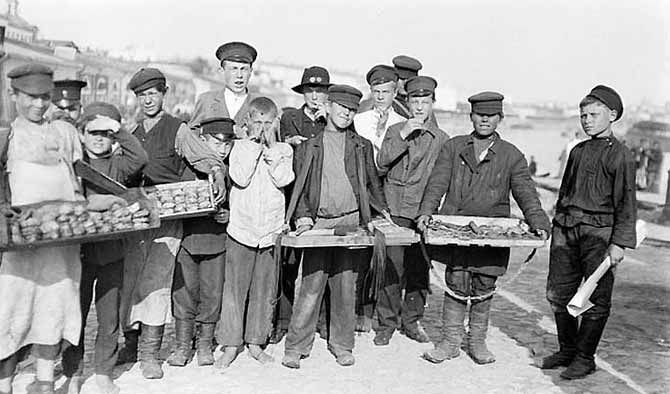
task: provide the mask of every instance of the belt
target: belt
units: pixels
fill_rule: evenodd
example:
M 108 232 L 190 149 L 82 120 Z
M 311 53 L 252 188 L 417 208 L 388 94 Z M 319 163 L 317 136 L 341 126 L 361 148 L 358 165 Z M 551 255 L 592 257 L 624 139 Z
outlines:
M 356 209 L 354 209 L 354 210 L 347 212 L 334 215 L 317 215 L 317 218 L 320 219 L 334 219 L 339 218 L 356 213 L 360 210 Z

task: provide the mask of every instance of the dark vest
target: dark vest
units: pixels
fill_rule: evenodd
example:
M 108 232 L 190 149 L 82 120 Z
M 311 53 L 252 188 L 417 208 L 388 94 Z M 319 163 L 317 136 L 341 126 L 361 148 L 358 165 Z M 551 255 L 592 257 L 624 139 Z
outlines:
M 172 183 L 181 181 L 186 165 L 183 159 L 179 156 L 175 150 L 175 141 L 177 132 L 183 121 L 165 113 L 149 133 L 145 130 L 142 121 L 133 134 L 139 140 L 149 157 L 149 161 L 143 170 L 142 177 L 145 185 L 151 185 L 167 183 Z

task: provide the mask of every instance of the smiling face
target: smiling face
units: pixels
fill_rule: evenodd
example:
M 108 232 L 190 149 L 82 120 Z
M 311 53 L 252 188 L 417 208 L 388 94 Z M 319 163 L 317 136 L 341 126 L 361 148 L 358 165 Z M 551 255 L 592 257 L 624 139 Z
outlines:
M 373 100 L 374 105 L 378 110 L 385 111 L 393 104 L 393 100 L 397 93 L 397 86 L 396 82 L 390 81 L 385 83 L 374 85 L 370 87 L 371 93 Z
M 238 62 L 227 60 L 223 60 L 222 67 L 225 86 L 234 93 L 238 94 L 242 94 L 246 91 L 252 71 L 252 66 L 248 63 Z
M 502 118 L 500 114 L 490 115 L 484 114 L 480 114 L 473 112 L 470 117 L 473 124 L 474 129 L 476 133 L 482 136 L 488 136 L 492 134 L 496 131 L 497 127 L 500 122 Z
M 304 100 L 308 108 L 315 111 L 318 110 L 319 106 L 324 104 L 327 100 L 328 96 L 327 87 L 323 86 L 306 86 L 303 91 Z
M 151 117 L 155 116 L 162 110 L 165 93 L 160 91 L 157 87 L 152 87 L 136 94 L 142 111 L 146 116 Z
M 102 131 L 94 130 L 84 132 L 84 145 L 87 151 L 92 153 L 97 156 L 105 154 L 111 151 L 112 143 L 112 139 L 110 135 L 110 132 L 106 130 Z
M 38 123 L 42 121 L 44 115 L 51 103 L 50 94 L 46 93 L 41 95 L 33 95 L 17 90 L 12 93 L 12 99 L 15 103 L 18 115 L 32 122 Z
M 348 127 L 352 124 L 356 110 L 348 108 L 342 105 L 332 101 L 329 101 L 328 108 L 328 121 L 334 126 L 339 129 L 344 129 Z
M 580 111 L 580 121 L 582 128 L 587 135 L 592 136 L 596 136 L 602 134 L 602 133 L 611 134 L 610 124 L 616 119 L 616 111 L 613 111 L 603 104 L 595 100 L 588 104 L 581 106 Z

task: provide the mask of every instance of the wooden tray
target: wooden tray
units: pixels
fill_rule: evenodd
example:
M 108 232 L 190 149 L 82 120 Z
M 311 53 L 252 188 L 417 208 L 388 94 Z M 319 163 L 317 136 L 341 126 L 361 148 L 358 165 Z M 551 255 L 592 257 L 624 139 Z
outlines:
M 200 184 L 207 184 L 209 192 L 209 198 L 211 207 L 206 209 L 201 209 L 190 211 L 181 212 L 169 214 L 159 214 L 160 220 L 173 220 L 197 217 L 207 216 L 216 212 L 217 211 L 214 202 L 214 196 L 211 178 L 210 176 L 210 180 L 202 180 L 186 181 L 173 183 L 161 184 L 142 188 L 148 194 L 153 190 L 167 190 L 183 188 L 189 186 L 196 186 Z
M 309 230 L 297 237 L 294 232 L 290 232 L 282 238 L 282 246 L 297 248 L 328 247 L 347 247 L 351 248 L 370 247 L 374 245 L 374 235 L 362 229 L 356 232 L 343 235 L 335 235 L 333 229 L 321 229 L 317 230 Z M 404 231 L 398 234 L 391 234 L 385 233 L 386 242 L 386 246 L 406 246 L 419 241 L 419 235 L 409 229 L 411 236 Z
M 425 243 L 431 245 L 451 245 L 474 246 L 509 247 L 528 247 L 537 248 L 545 246 L 546 241 L 536 237 L 535 239 L 525 238 L 513 238 L 505 239 L 497 238 L 493 239 L 481 238 L 461 238 L 447 237 L 443 235 L 436 235 L 429 230 L 425 233 Z M 509 227 L 517 225 L 521 220 L 516 218 L 492 217 L 460 216 L 450 215 L 432 215 L 433 219 L 457 225 L 468 225 L 472 220 L 478 225 L 499 225 L 505 227 Z
M 0 215 L 0 225 L 3 230 L 3 243 L 0 247 L 0 251 L 23 250 L 34 249 L 44 247 L 50 247 L 95 242 L 123 238 L 129 235 L 160 227 L 160 221 L 156 202 L 150 199 L 140 197 L 138 198 L 136 193 L 129 192 L 124 197 L 130 203 L 139 202 L 143 209 L 149 209 L 149 227 L 141 229 L 131 229 L 92 234 L 88 234 L 55 239 L 41 240 L 29 243 L 13 243 L 11 240 L 11 233 L 9 220 L 4 215 Z M 24 209 L 58 201 L 51 201 L 18 207 L 18 209 Z M 85 202 L 81 202 L 78 204 L 85 204 Z

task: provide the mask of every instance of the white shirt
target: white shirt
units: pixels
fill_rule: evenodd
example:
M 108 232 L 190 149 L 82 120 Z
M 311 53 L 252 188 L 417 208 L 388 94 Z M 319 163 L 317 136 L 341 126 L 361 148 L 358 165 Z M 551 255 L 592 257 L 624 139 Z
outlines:
M 229 174 L 233 184 L 229 194 L 230 216 L 227 231 L 235 240 L 251 248 L 262 248 L 272 246 L 277 236 L 283 229 L 285 214 L 285 198 L 282 188 L 294 181 L 293 162 L 293 152 L 291 146 L 285 143 L 278 143 L 270 148 L 249 140 L 236 140 L 230 153 L 229 162 Z
M 231 119 L 234 118 L 242 106 L 248 95 L 246 92 L 241 95 L 236 94 L 226 87 L 224 90 L 224 97 L 227 107 L 229 116 Z
M 380 149 L 386 133 L 389 127 L 395 124 L 405 121 L 406 119 L 390 108 L 387 122 L 382 134 L 377 134 L 377 126 L 380 119 L 380 113 L 373 109 L 357 114 L 354 118 L 354 125 L 358 134 L 370 141 L 372 143 L 374 150 L 374 158 L 376 163 L 378 153 Z

